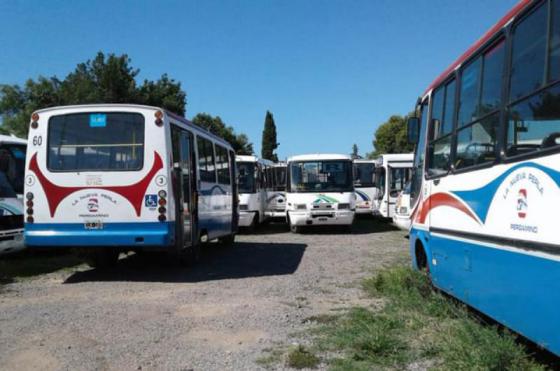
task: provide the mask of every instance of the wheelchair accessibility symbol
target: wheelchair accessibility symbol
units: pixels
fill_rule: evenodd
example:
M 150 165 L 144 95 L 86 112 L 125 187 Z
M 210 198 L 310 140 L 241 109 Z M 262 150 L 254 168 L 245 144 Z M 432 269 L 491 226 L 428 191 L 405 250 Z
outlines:
M 145 195 L 145 206 L 151 208 L 153 208 L 157 207 L 157 195 L 155 194 L 151 194 L 149 195 Z

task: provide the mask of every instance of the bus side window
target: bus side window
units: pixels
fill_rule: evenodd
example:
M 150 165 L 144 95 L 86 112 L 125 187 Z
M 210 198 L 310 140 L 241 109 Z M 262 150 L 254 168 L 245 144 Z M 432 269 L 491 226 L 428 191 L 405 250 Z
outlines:
M 430 176 L 446 175 L 450 165 L 451 145 L 453 122 L 453 114 L 455 107 L 455 81 L 454 79 L 437 89 L 433 96 L 432 111 L 433 111 L 429 129 L 430 136 L 430 140 L 428 156 L 428 171 Z

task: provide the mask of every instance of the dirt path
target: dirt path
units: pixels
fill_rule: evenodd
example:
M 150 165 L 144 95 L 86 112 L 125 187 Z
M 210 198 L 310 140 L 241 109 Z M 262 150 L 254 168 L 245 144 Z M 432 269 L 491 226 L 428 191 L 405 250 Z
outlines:
M 214 248 L 206 252 L 201 263 L 193 269 L 179 269 L 154 256 L 130 256 L 120 261 L 117 267 L 107 271 L 90 270 L 83 267 L 76 271 L 55 272 L 33 279 L 7 285 L 0 295 L 0 369 L 87 370 L 145 370 L 158 369 L 181 370 L 233 370 L 260 369 L 256 360 L 263 355 L 263 350 L 297 341 L 297 332 L 308 326 L 304 320 L 310 316 L 336 312 L 353 305 L 367 303 L 358 285 L 359 281 L 377 268 L 407 256 L 407 242 L 401 232 L 371 220 L 359 220 L 352 235 L 323 231 L 298 235 L 290 234 L 285 226 L 274 224 L 262 228 L 255 235 L 240 235 L 234 248 Z

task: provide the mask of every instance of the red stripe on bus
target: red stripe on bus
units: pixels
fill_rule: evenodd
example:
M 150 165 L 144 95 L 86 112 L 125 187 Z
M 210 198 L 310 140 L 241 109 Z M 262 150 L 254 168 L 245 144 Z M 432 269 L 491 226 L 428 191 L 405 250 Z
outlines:
M 136 183 L 126 186 L 120 186 L 106 187 L 102 186 L 72 187 L 60 186 L 53 183 L 43 174 L 38 165 L 36 152 L 30 160 L 29 169 L 35 173 L 46 195 L 51 217 L 54 217 L 56 210 L 63 199 L 76 192 L 81 190 L 88 189 L 104 190 L 116 193 L 128 200 L 135 209 L 137 216 L 140 216 L 143 198 L 150 183 L 158 171 L 163 168 L 163 161 L 158 153 L 154 151 L 154 162 L 151 169 L 145 177 Z
M 431 195 L 428 199 L 424 201 L 421 208 L 419 212 L 418 219 L 419 223 L 425 223 L 426 218 L 429 212 L 437 207 L 446 206 L 456 209 L 464 213 L 480 224 L 476 217 L 461 201 L 454 197 L 446 193 L 438 193 Z
M 468 59 L 484 44 L 488 41 L 503 27 L 513 18 L 519 14 L 525 7 L 533 1 L 531 0 L 522 0 L 517 4 L 496 24 L 479 39 L 464 53 L 439 76 L 431 83 L 424 93 L 424 95 L 437 86 L 442 82 L 460 65 Z

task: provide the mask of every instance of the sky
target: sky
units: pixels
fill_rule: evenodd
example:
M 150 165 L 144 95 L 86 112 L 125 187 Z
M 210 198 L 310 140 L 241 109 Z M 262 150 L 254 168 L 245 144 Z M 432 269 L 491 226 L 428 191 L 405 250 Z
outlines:
M 140 69 L 139 79 L 158 79 L 164 72 L 181 83 L 187 94 L 187 118 L 203 112 L 219 116 L 237 132 L 247 134 L 259 155 L 265 112 L 270 109 L 275 118 L 280 146 L 277 151 L 279 158 L 306 153 L 350 153 L 354 143 L 358 145 L 360 154 L 372 151 L 372 139 L 376 128 L 394 114 L 406 114 L 412 110 L 417 98 L 436 77 L 514 5 L 518 0 L 275 0 L 126 1 L 0 0 L 0 48 L 0 84 L 21 84 L 40 75 L 64 78 L 79 63 L 93 58 L 98 51 L 129 55 L 133 66 Z

